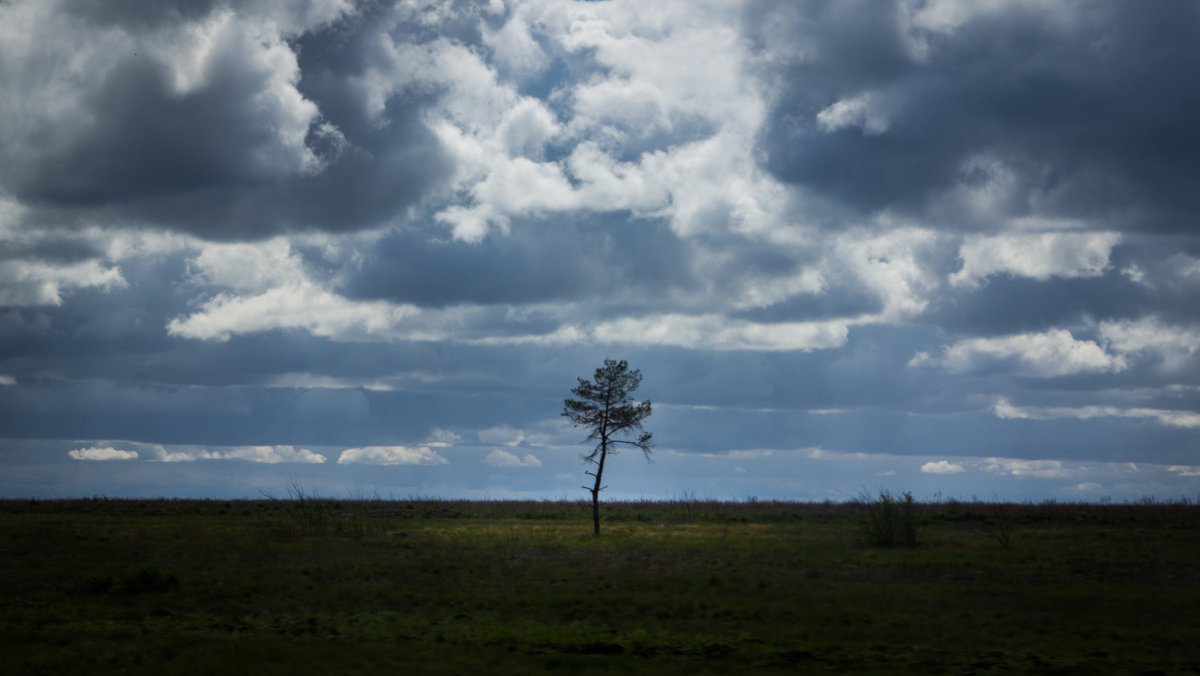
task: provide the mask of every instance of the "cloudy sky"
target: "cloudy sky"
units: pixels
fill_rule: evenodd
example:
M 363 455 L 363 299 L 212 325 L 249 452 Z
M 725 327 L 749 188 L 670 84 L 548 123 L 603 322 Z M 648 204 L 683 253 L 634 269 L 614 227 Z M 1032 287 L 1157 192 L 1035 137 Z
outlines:
M 1195 2 L 862 0 L 763 2 L 508 0 L 469 2 L 10 0 L 0 5 L 0 496 L 259 496 L 298 481 L 324 495 L 582 499 L 584 434 L 561 419 L 563 397 L 607 357 L 626 359 L 645 374 L 639 395 L 654 402 L 655 464 L 626 453 L 606 471 L 609 498 L 844 499 L 883 487 L 926 499 L 1111 500 L 1200 497 L 1200 87 L 1200 7 Z

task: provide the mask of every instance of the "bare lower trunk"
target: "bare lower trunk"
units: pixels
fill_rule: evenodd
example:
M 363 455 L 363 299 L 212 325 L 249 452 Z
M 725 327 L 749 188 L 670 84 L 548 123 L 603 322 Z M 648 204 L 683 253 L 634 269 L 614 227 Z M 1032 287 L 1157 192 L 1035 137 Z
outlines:
M 598 490 L 592 490 L 592 507 L 593 515 L 594 535 L 597 536 L 600 534 L 600 522 L 598 498 Z
M 606 441 L 602 441 L 600 452 L 600 457 L 597 466 L 597 470 L 595 474 L 595 482 L 594 486 L 591 490 L 592 496 L 594 535 L 598 536 L 600 532 L 599 494 L 603 487 L 601 483 L 603 471 L 607 453 L 607 445 Z

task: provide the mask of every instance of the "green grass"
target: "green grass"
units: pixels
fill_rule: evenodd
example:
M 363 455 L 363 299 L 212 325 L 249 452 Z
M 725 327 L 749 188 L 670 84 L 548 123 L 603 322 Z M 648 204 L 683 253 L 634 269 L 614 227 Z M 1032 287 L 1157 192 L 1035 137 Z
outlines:
M 861 544 L 861 504 L 671 502 L 606 504 L 603 535 L 591 536 L 589 506 L 583 502 L 321 501 L 135 501 L 96 499 L 69 501 L 0 501 L 0 649 L 10 673 L 191 673 L 236 670 L 287 674 L 401 669 L 413 673 L 725 673 L 748 670 L 784 673 L 1190 673 L 1200 669 L 1192 619 L 1200 602 L 1200 508 L 1189 504 L 1089 505 L 916 504 L 919 541 L 914 547 L 884 548 Z M 994 534 L 998 523 L 1005 525 L 1007 547 Z

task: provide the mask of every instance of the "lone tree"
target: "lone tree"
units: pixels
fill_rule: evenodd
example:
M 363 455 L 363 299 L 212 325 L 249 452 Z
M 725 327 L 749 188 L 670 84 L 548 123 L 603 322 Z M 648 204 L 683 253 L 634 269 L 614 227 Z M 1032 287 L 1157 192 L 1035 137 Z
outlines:
M 616 361 L 605 358 L 603 367 L 596 369 L 592 382 L 578 377 L 578 386 L 570 390 L 578 399 L 565 399 L 563 414 L 577 427 L 584 427 L 590 430 L 586 441 L 595 441 L 596 445 L 591 452 L 580 456 L 584 462 L 595 465 L 595 471 L 588 470 L 584 473 L 595 478 L 594 485 L 582 487 L 592 493 L 594 535 L 600 534 L 599 493 L 606 487 L 601 484 L 606 460 L 610 454 L 616 454 L 619 446 L 626 445 L 641 449 L 650 463 L 652 433 L 642 431 L 642 423 L 651 413 L 651 401 L 635 402 L 630 395 L 640 384 L 642 376 L 638 369 L 630 371 L 626 360 Z M 625 438 L 637 434 L 636 439 Z

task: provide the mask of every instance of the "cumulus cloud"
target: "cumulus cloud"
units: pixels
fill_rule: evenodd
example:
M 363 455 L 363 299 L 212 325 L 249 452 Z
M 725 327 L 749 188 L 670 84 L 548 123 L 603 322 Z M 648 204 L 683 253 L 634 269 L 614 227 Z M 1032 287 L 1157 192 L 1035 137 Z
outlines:
M 338 464 L 402 465 L 435 465 L 448 464 L 448 460 L 427 446 L 414 447 L 398 446 L 370 446 L 368 447 L 346 449 L 339 455 Z
M 872 135 L 882 134 L 888 130 L 888 121 L 878 102 L 877 97 L 868 92 L 849 98 L 840 100 L 819 112 L 816 119 L 818 127 L 828 133 L 849 127 L 860 127 L 865 134 Z
M 415 307 L 393 305 L 383 302 L 354 302 L 306 281 L 291 285 L 272 288 L 259 294 L 246 296 L 222 293 L 205 302 L 200 310 L 188 316 L 174 318 L 167 323 L 169 334 L 190 338 L 225 341 L 235 334 L 267 331 L 277 329 L 302 329 L 319 336 L 354 337 L 389 337 L 397 323 L 419 312 Z
M 946 460 L 940 460 L 935 462 L 933 461 L 925 463 L 920 468 L 923 473 L 938 474 L 957 474 L 965 471 L 965 468 L 960 464 L 956 463 L 952 463 Z
M 618 5 L 547 3 L 515 7 L 504 30 L 486 33 L 503 58 L 500 71 L 488 67 L 479 54 L 454 43 L 432 42 L 413 54 L 424 76 L 446 91 L 430 112 L 432 128 L 457 164 L 456 187 L 468 200 L 445 207 L 436 215 L 460 240 L 479 241 L 491 231 L 507 231 L 514 216 L 574 210 L 601 211 L 629 210 L 641 216 L 665 215 L 679 233 L 703 232 L 717 226 L 714 217 L 742 228 L 759 228 L 782 207 L 774 182 L 757 170 L 750 148 L 763 105 L 763 93 L 750 86 L 746 71 L 746 55 L 737 35 L 726 22 L 737 20 L 735 7 L 669 5 L 653 17 L 659 40 L 643 39 L 643 20 Z M 553 55 L 561 61 L 577 61 L 585 55 L 596 64 L 592 77 L 565 87 L 551 109 L 502 80 L 516 45 L 524 45 L 521 72 L 544 67 Z M 554 142 L 574 148 L 564 158 L 551 160 L 543 150 Z
M 29 218 L 45 217 L 68 223 L 94 220 L 151 223 L 219 237 L 269 234 L 293 227 L 343 230 L 370 225 L 405 208 L 439 175 L 437 151 L 409 111 L 393 111 L 405 128 L 390 135 L 365 128 L 330 104 L 319 68 L 310 73 L 315 90 L 302 92 L 303 53 L 322 54 L 330 33 L 340 36 L 339 21 L 358 11 L 346 2 L 316 2 L 290 7 L 166 2 L 146 13 L 22 1 L 0 7 L 0 79 L 11 94 L 0 107 L 0 138 L 26 140 L 0 143 L 0 181 L 31 210 Z M 325 220 L 332 213 L 322 201 L 332 194 L 354 194 L 360 202 L 346 207 L 340 220 Z M 385 194 L 373 171 L 409 179 Z M 59 38 L 39 44 L 26 36 L 51 34 Z M 422 173 L 405 166 L 408 160 L 423 161 Z M 369 153 L 362 149 L 368 136 L 374 143 Z M 359 72 L 341 73 L 348 82 Z
M 521 458 L 514 454 L 502 450 L 496 449 L 489 453 L 484 460 L 485 463 L 496 467 L 515 468 L 537 468 L 543 466 L 541 461 L 532 454 L 528 454 Z
M 189 270 L 197 283 L 241 291 L 261 291 L 286 284 L 295 284 L 307 281 L 302 258 L 286 238 L 277 237 L 262 242 L 204 243 L 198 253 L 188 261 Z
M 118 450 L 112 447 L 84 447 L 82 448 L 74 449 L 68 452 L 69 457 L 76 460 L 95 461 L 124 460 L 134 460 L 138 459 L 139 455 L 137 451 Z
M 677 314 L 666 314 L 653 316 L 624 318 L 596 324 L 590 331 L 593 338 L 601 343 L 629 343 L 685 347 L 689 349 L 734 350 L 799 350 L 806 351 L 838 347 L 845 343 L 849 327 L 848 321 L 759 323 L 711 315 L 689 316 Z
M 939 285 L 932 263 L 938 245 L 936 233 L 930 230 L 897 223 L 884 217 L 878 223 L 879 231 L 869 229 L 853 230 L 837 238 L 837 256 L 828 263 L 827 277 L 851 273 L 851 278 L 879 299 L 882 307 L 879 316 L 868 318 L 873 322 L 889 322 L 901 320 L 918 314 L 926 309 L 930 297 Z
M 921 352 L 909 362 L 912 366 L 937 366 L 956 373 L 972 372 L 1009 361 L 1015 362 L 1018 371 L 1026 375 L 1045 378 L 1083 373 L 1109 373 L 1122 371 L 1128 366 L 1123 356 L 1111 354 L 1096 342 L 1077 339 L 1066 329 L 1057 329 L 1042 333 L 1031 333 L 993 338 L 977 338 L 965 339 L 943 348 L 939 356 Z
M 1187 365 L 1200 347 L 1200 327 L 1192 326 L 1176 326 L 1166 323 L 1155 317 L 1143 317 L 1138 319 L 1101 322 L 1099 328 L 1100 336 L 1115 350 L 1126 354 L 1147 353 L 1160 357 L 1162 368 L 1174 372 Z
M 1053 276 L 1070 278 L 1099 276 L 1109 267 L 1112 249 L 1120 239 L 1119 233 L 1108 232 L 1094 233 L 1051 232 L 1031 234 L 1019 233 L 991 236 L 969 236 L 960 249 L 962 268 L 949 277 L 953 285 L 976 285 L 990 275 L 1003 273 L 1043 280 Z
M 67 264 L 57 264 L 40 261 L 0 260 L 0 307 L 6 306 L 11 307 L 49 305 L 54 306 L 62 304 L 63 291 L 78 288 L 95 288 L 108 289 L 124 286 L 126 282 L 117 266 L 107 266 L 96 260 Z
M 237 460 L 261 464 L 298 463 L 309 464 L 320 464 L 326 461 L 325 456 L 307 449 L 296 448 L 291 445 L 272 445 L 217 447 L 154 444 L 149 446 L 147 456 L 161 462 L 191 462 L 211 460 Z
M 424 445 L 431 447 L 448 447 L 457 445 L 462 441 L 462 437 L 456 433 L 438 428 L 434 428 L 430 433 Z
M 479 441 L 484 444 L 502 444 L 508 446 L 516 446 L 522 443 L 526 438 L 523 430 L 517 429 L 507 425 L 503 425 L 482 430 L 477 433 Z
M 9 375 L 5 374 L 0 374 L 0 386 L 13 386 L 17 384 L 17 380 L 13 377 Z
M 188 103 L 198 106 L 216 103 L 217 120 L 225 125 L 224 131 L 244 134 L 245 145 L 231 143 L 233 152 L 245 155 L 228 157 L 226 171 L 247 173 L 250 178 L 271 178 L 306 171 L 315 160 L 303 141 L 318 109 L 294 88 L 299 73 L 294 55 L 283 39 L 290 36 L 259 18 L 224 9 L 195 13 L 189 22 L 140 23 L 115 15 L 106 16 L 109 31 L 91 31 L 78 14 L 58 13 L 45 4 L 35 10 L 32 3 L 14 3 L 5 10 L 9 30 L 47 31 L 74 36 L 69 49 L 32 50 L 27 42 L 10 38 L 2 41 L 12 52 L 7 62 L 57 75 L 9 105 L 28 106 L 53 93 L 64 97 L 53 106 L 38 106 L 39 115 L 3 115 L 7 123 L 23 122 L 26 126 L 13 131 L 36 135 L 43 128 L 69 129 L 73 133 L 56 137 L 60 158 L 92 161 L 60 164 L 68 170 L 48 185 L 48 175 L 37 173 L 49 158 L 33 155 L 33 165 L 9 169 L 34 174 L 16 175 L 17 186 L 27 183 L 44 197 L 77 198 L 124 192 L 134 187 L 120 183 L 150 169 L 170 170 L 174 176 L 201 169 L 192 163 L 215 158 L 200 145 L 178 145 L 207 140 L 183 133 L 173 140 L 167 133 L 172 123 L 187 124 L 189 107 L 180 105 L 178 118 L 158 121 L 167 128 L 129 127 L 137 121 L 129 105 Z M 113 149 L 103 144 L 136 135 L 141 138 L 163 132 L 160 158 L 186 162 L 183 167 L 156 166 L 151 153 L 115 153 L 109 158 L 92 157 Z M 101 116 L 81 125 L 61 124 L 86 109 L 92 96 L 102 101 Z M 107 98 L 104 83 L 116 84 L 127 99 Z M 106 173 L 96 171 L 95 160 L 111 162 Z M 118 139 L 103 139 L 101 132 L 118 135 Z M 246 161 L 243 167 L 232 166 L 234 158 Z M 92 77 L 71 80 L 85 73 Z
M 298 449 L 288 445 L 277 445 L 273 446 L 239 446 L 220 452 L 220 457 L 224 459 L 244 460 L 249 462 L 275 464 L 280 463 L 301 463 L 320 464 L 326 461 L 325 456 L 302 448 Z

